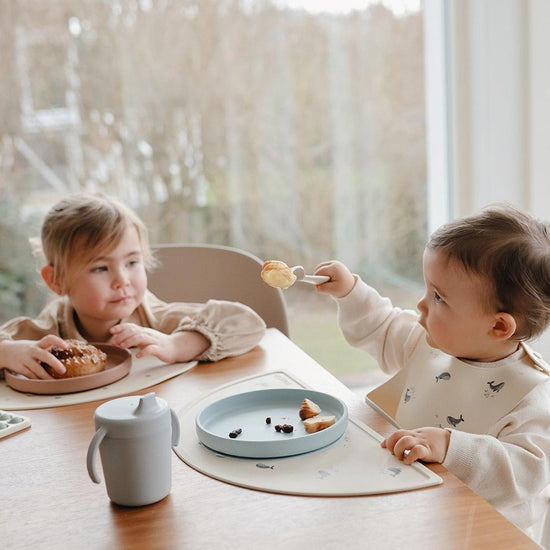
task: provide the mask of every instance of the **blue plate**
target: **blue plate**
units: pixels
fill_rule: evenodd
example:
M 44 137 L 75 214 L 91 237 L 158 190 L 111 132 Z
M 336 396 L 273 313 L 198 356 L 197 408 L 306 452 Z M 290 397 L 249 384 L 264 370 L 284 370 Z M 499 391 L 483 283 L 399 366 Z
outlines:
M 270 458 L 296 455 L 319 449 L 332 443 L 341 437 L 346 430 L 348 419 L 347 407 L 343 401 L 326 393 L 300 388 L 283 388 L 252 391 L 223 398 L 207 406 L 198 413 L 196 419 L 196 429 L 199 440 L 206 446 L 215 451 L 234 456 L 253 458 Z M 315 433 L 307 433 L 299 416 L 299 411 L 304 398 L 308 398 L 320 406 L 322 416 L 335 415 L 335 425 Z M 274 427 L 278 425 L 288 424 L 294 427 L 292 433 L 277 432 Z M 235 438 L 230 438 L 229 433 L 239 428 L 243 431 Z M 272 420 L 270 424 L 265 421 L 268 417 Z

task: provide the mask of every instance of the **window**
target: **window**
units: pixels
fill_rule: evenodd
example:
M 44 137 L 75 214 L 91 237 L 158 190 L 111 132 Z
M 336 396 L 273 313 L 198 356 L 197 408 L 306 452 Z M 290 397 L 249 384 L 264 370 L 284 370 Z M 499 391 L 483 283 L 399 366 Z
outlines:
M 421 256 L 428 225 L 427 159 L 424 46 L 424 14 L 418 2 L 403 10 L 404 2 L 361 2 L 361 8 L 349 11 L 308 11 L 303 4 L 254 0 L 137 0 L 129 1 L 17 0 L 2 6 L 3 46 L 0 106 L 4 122 L 0 144 L 1 209 L 0 294 L 3 321 L 17 314 L 36 314 L 45 298 L 26 239 L 38 233 L 43 212 L 62 195 L 80 190 L 102 190 L 126 200 L 150 226 L 152 242 L 208 242 L 241 247 L 263 258 L 304 265 L 309 273 L 321 261 L 337 257 L 400 305 L 414 307 L 422 285 Z M 306 285 L 295 285 L 285 293 L 291 315 L 291 337 L 317 360 L 345 380 L 368 367 L 368 358 L 345 345 L 337 329 L 334 303 Z M 326 5 L 343 7 L 343 3 L 336 0 Z

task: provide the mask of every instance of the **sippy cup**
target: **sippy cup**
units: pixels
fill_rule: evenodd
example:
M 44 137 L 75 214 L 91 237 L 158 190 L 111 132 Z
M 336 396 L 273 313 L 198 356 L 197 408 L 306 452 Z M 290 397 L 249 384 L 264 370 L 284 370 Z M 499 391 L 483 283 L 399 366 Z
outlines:
M 124 397 L 109 401 L 99 406 L 94 414 L 96 432 L 89 445 L 87 456 L 87 470 L 94 483 L 101 483 L 95 467 L 95 456 L 99 447 L 101 460 L 108 496 L 115 503 L 126 506 L 142 506 L 156 502 L 167 496 L 171 489 L 171 447 L 179 443 L 179 425 L 177 417 L 164 400 L 156 397 L 154 391 L 145 395 Z

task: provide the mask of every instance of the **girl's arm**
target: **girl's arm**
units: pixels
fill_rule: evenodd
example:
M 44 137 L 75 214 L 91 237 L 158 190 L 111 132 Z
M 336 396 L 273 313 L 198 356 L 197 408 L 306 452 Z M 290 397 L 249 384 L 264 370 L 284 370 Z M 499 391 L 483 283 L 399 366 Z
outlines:
M 210 300 L 205 303 L 167 303 L 160 300 L 148 292 L 143 305 L 148 316 L 150 327 L 165 334 L 175 334 L 181 332 L 194 332 L 201 336 L 201 341 L 208 344 L 193 358 L 202 361 L 215 361 L 247 352 L 257 345 L 264 335 L 266 327 L 262 318 L 252 308 L 237 302 Z
M 32 379 L 53 379 L 43 367 L 40 363 L 44 362 L 62 375 L 66 370 L 62 363 L 50 353 L 51 346 L 56 346 L 66 350 L 67 345 L 65 341 L 59 337 L 54 335 L 48 335 L 37 341 L 27 340 L 18 340 L 4 339 L 0 341 L 0 368 L 6 368 L 15 373 L 18 373 Z

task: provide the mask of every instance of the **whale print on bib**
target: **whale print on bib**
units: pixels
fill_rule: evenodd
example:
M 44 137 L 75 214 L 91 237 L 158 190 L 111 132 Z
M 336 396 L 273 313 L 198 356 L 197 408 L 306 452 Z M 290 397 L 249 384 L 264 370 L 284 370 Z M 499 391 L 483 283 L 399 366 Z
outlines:
M 478 363 L 461 360 L 430 348 L 426 342 L 420 341 L 405 367 L 405 373 L 400 373 L 402 381 L 401 394 L 395 413 L 395 421 L 400 428 L 413 429 L 429 426 L 443 427 L 480 434 L 485 433 L 500 418 L 514 408 L 521 399 L 537 384 L 548 379 L 548 375 L 533 367 L 532 361 L 528 355 L 519 350 L 516 356 L 492 363 Z

